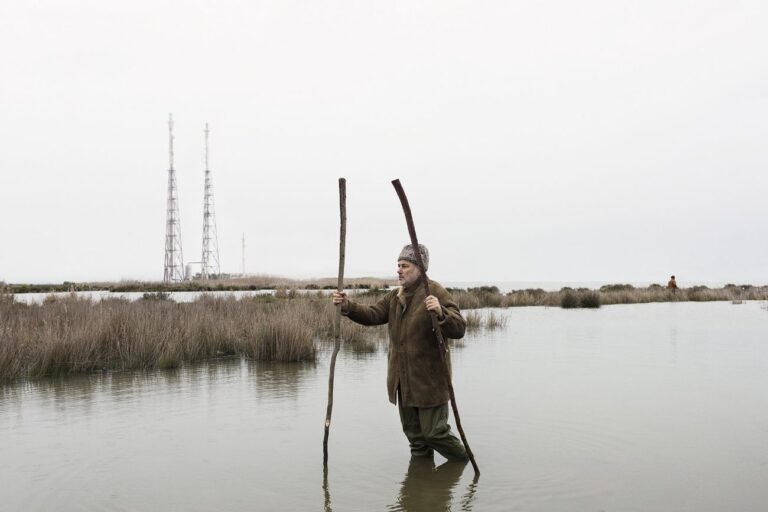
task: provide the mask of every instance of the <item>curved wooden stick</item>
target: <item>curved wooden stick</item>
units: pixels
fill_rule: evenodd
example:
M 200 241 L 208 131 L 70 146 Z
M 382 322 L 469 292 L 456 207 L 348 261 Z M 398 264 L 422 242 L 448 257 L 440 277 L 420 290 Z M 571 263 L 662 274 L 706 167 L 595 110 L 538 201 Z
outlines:
M 328 452 L 328 440 L 333 404 L 333 394 L 335 367 L 338 351 L 339 353 L 341 338 L 341 304 L 337 304 L 334 327 L 335 342 L 330 364 L 329 386 L 323 445 L 323 463 L 327 468 Z M 346 182 L 345 178 L 339 178 L 340 220 L 339 265 L 337 287 L 338 291 L 343 291 L 343 284 L 345 253 L 346 225 Z
M 445 377 L 448 388 L 452 408 L 457 427 L 468 456 L 468 457 L 477 476 L 480 472 L 463 430 L 457 406 L 449 368 L 445 355 L 446 350 L 444 341 L 436 313 L 430 310 L 430 315 L 444 369 Z M 421 271 L 421 280 L 427 296 L 431 295 L 426 271 L 422 260 L 410 207 L 403 188 L 398 179 L 392 181 L 403 208 L 410 237 L 418 267 Z

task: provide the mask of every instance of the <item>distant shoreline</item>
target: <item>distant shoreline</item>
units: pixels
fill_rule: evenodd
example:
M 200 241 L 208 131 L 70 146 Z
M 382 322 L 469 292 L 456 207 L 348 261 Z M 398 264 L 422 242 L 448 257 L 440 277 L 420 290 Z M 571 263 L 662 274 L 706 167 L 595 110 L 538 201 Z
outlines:
M 672 290 L 658 284 L 638 288 L 631 284 L 609 284 L 595 288 L 565 286 L 557 290 L 546 290 L 542 288 L 528 288 L 505 291 L 494 285 L 488 285 L 459 288 L 446 283 L 446 287 L 462 310 L 473 309 L 536 306 L 572 308 L 598 308 L 604 305 L 625 304 L 638 304 L 656 302 L 686 302 L 731 301 L 737 303 L 747 300 L 768 300 L 768 286 L 740 285 L 729 284 L 716 288 L 700 285 Z M 41 304 L 46 301 L 64 298 L 70 296 L 92 301 L 113 300 L 167 299 L 177 302 L 194 302 L 205 296 L 224 296 L 237 293 L 236 299 L 244 299 L 248 297 L 271 297 L 277 299 L 325 299 L 336 286 L 327 282 L 283 281 L 276 285 L 241 284 L 206 282 L 193 282 L 166 286 L 161 283 L 137 283 L 129 285 L 122 284 L 110 287 L 84 286 L 58 287 L 28 288 L 23 284 L 25 292 L 13 292 L 13 287 L 0 288 L 0 296 L 17 297 L 17 301 L 29 304 Z M 374 279 L 358 278 L 345 282 L 345 289 L 351 291 L 359 300 L 374 301 L 393 288 L 397 283 Z
M 747 300 L 768 300 L 768 286 L 739 285 L 729 284 L 719 288 L 712 288 L 702 285 L 672 290 L 658 284 L 640 288 L 627 284 L 607 284 L 597 289 L 564 287 L 558 291 L 547 291 L 540 288 L 532 288 L 504 293 L 494 286 L 464 289 L 450 289 L 460 308 L 467 309 L 498 307 L 543 306 L 569 308 L 598 308 L 603 305 L 628 304 L 638 304 L 656 302 L 685 302 L 730 301 L 738 303 Z
M 254 277 L 186 281 L 168 284 L 156 281 L 80 282 L 71 282 L 38 284 L 22 283 L 0 283 L 0 293 L 22 294 L 29 293 L 105 292 L 122 293 L 137 292 L 161 293 L 166 292 L 246 291 L 291 290 L 336 290 L 336 278 L 294 279 L 272 276 L 252 276 Z M 478 282 L 462 281 L 439 281 L 448 288 L 463 290 L 490 288 L 505 294 L 529 290 L 539 290 L 549 293 L 555 293 L 569 289 L 598 291 L 607 287 L 629 287 L 636 290 L 648 288 L 658 289 L 661 284 L 605 284 L 598 281 L 581 282 L 505 281 Z M 346 289 L 372 290 L 388 288 L 399 285 L 395 279 L 367 277 L 347 278 L 344 284 Z M 680 289 L 693 290 L 709 289 L 713 290 L 738 288 L 747 289 L 767 289 L 768 285 L 761 285 L 707 282 Z
M 325 278 L 301 280 L 269 276 L 254 276 L 256 277 L 201 280 L 192 280 L 174 283 L 169 283 L 146 281 L 94 282 L 72 282 L 66 281 L 60 284 L 52 284 L 0 283 L 0 292 L 14 294 L 37 293 L 88 292 L 106 291 L 115 293 L 142 292 L 158 293 L 167 292 L 245 291 L 296 289 L 307 290 L 329 290 L 336 289 L 336 279 Z M 345 279 L 345 287 L 366 290 L 367 289 L 386 288 L 397 285 L 397 281 L 370 277 Z

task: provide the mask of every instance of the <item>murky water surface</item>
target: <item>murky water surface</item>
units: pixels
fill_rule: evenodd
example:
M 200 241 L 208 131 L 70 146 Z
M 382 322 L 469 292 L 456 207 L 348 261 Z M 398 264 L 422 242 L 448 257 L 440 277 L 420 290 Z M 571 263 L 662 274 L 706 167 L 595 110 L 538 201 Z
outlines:
M 386 354 L 341 353 L 337 365 L 329 470 L 324 480 L 322 453 L 329 353 L 313 365 L 260 364 L 237 361 L 216 362 L 168 372 L 106 374 L 0 386 L 0 510 L 235 511 L 473 510 L 478 511 L 762 511 L 768 498 L 768 312 L 761 303 L 676 303 L 604 307 L 597 311 L 526 308 L 503 310 L 509 321 L 505 329 L 471 334 L 454 351 L 454 381 L 463 423 L 483 474 L 475 483 L 471 466 L 452 464 L 437 456 L 433 462 L 410 461 L 407 443 L 400 430 L 396 408 L 388 403 L 385 390 Z

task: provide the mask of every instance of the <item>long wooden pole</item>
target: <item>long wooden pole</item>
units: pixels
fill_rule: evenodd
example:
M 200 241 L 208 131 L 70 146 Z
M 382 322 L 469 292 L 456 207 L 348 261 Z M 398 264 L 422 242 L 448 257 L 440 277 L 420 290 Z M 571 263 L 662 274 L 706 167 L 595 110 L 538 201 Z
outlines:
M 334 327 L 335 342 L 330 364 L 328 399 L 324 433 L 323 448 L 323 463 L 327 468 L 328 454 L 328 440 L 333 404 L 333 396 L 335 365 L 341 342 L 341 304 L 337 304 Z M 343 291 L 343 286 L 345 255 L 346 223 L 346 182 L 345 178 L 339 178 L 340 220 L 339 265 L 337 287 L 338 291 Z
M 434 311 L 430 311 L 430 315 L 433 329 L 438 343 L 438 348 L 443 364 L 445 377 L 448 388 L 452 408 L 457 427 L 468 456 L 468 457 L 477 476 L 480 472 L 463 430 L 457 406 L 449 368 L 445 354 L 446 350 L 444 341 L 437 316 Z M 421 269 L 421 281 L 423 285 L 427 296 L 431 295 L 426 271 L 420 254 L 418 241 L 412 216 L 408 200 L 400 181 L 397 179 L 392 181 L 403 208 L 410 237 L 418 267 Z

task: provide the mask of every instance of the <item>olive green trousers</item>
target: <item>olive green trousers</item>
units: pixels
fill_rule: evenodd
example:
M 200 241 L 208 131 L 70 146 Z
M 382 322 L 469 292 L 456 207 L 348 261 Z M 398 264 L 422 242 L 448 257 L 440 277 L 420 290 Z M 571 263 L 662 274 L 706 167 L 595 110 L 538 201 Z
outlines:
M 465 448 L 459 439 L 453 434 L 447 422 L 448 418 L 448 403 L 433 407 L 410 407 L 404 406 L 398 388 L 398 407 L 403 430 L 409 441 L 412 455 L 417 456 L 431 456 L 435 450 L 449 460 L 457 460 L 464 461 L 468 460 Z

